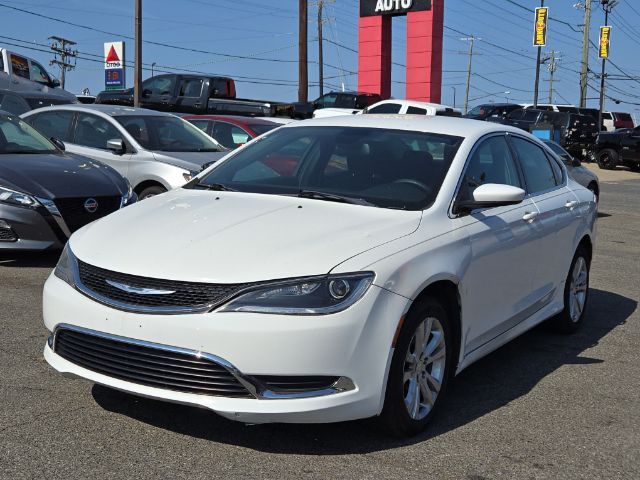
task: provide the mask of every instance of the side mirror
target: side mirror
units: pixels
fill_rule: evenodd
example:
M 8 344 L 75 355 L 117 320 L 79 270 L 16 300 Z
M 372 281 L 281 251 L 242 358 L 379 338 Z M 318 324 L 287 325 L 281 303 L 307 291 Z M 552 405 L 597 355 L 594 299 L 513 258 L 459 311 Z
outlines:
M 59 150 L 64 151 L 65 151 L 66 148 L 63 142 L 62 141 L 55 137 L 51 137 L 50 140 Z
M 572 158 L 571 163 L 572 166 L 575 167 L 580 167 L 581 165 L 581 164 L 580 160 L 576 159 L 577 158 Z
M 107 149 L 111 151 L 115 154 L 120 155 L 124 154 L 126 152 L 126 148 L 122 139 L 111 139 L 107 141 Z
M 60 82 L 57 78 L 53 78 L 50 83 L 50 87 L 55 88 L 60 87 L 61 83 Z
M 492 184 L 488 183 L 480 186 L 475 189 L 473 193 L 473 200 L 460 201 L 455 204 L 454 209 L 456 213 L 465 212 L 469 212 L 476 209 L 483 208 L 491 208 L 501 206 L 513 205 L 521 203 L 524 199 L 526 193 L 522 188 L 501 184 Z

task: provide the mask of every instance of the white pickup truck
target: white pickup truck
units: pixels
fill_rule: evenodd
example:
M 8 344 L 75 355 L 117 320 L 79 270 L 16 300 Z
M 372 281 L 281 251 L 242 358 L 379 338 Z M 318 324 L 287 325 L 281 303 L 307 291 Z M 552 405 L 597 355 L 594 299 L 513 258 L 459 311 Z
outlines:
M 326 108 L 315 110 L 313 114 L 313 118 L 323 118 L 344 115 L 375 114 L 406 114 L 436 116 L 452 116 L 457 117 L 461 116 L 461 110 L 444 105 L 419 101 L 390 99 L 375 103 L 362 110 L 356 109 L 332 108 Z
M 60 88 L 60 82 L 55 78 L 51 76 L 41 64 L 28 57 L 14 53 L 3 48 L 0 48 L 0 90 L 7 90 L 22 94 L 32 94 L 36 93 L 73 102 L 77 101 L 75 95 Z

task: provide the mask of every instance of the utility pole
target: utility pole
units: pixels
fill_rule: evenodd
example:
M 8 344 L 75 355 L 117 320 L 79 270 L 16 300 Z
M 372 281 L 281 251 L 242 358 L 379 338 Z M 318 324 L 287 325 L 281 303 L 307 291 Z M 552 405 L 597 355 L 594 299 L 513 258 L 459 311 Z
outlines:
M 323 0 L 318 0 L 318 44 L 319 48 L 318 53 L 319 83 L 319 96 L 323 95 L 324 72 L 323 69 L 323 4 Z
M 299 87 L 298 98 L 299 102 L 308 102 L 308 37 L 307 32 L 308 10 L 308 4 L 307 0 L 299 0 Z
M 549 85 L 549 102 L 547 103 L 553 104 L 553 89 L 554 75 L 557 69 L 557 62 L 560 58 L 556 57 L 556 52 L 552 49 L 551 55 L 549 59 L 550 62 L 548 68 L 550 74 Z
M 605 94 L 605 83 L 606 61 L 606 57 L 602 59 L 602 63 L 600 83 L 599 111 L 598 126 L 601 130 L 602 127 L 603 119 L 604 102 Z M 599 0 L 605 13 L 605 26 L 608 26 L 608 17 L 614 6 L 617 4 L 617 0 Z
M 580 108 L 586 108 L 587 98 L 588 58 L 589 50 L 590 30 L 591 8 L 591 4 L 592 0 L 585 0 L 584 6 L 585 10 L 583 32 L 583 41 L 582 56 L 580 78 Z
M 51 65 L 58 65 L 60 68 L 60 85 L 63 90 L 65 87 L 66 71 L 75 69 L 76 59 L 78 52 L 77 50 L 73 50 L 69 47 L 76 45 L 76 42 L 60 37 L 52 36 L 48 39 L 53 41 L 50 47 L 56 57 L 48 63 Z M 67 60 L 73 59 L 73 64 Z
M 470 89 L 470 85 L 472 69 L 472 62 L 474 51 L 474 44 L 476 40 L 480 40 L 482 39 L 471 35 L 471 37 L 464 37 L 459 40 L 466 41 L 470 41 L 470 46 L 468 56 L 469 56 L 467 77 L 466 90 L 464 109 L 465 116 L 468 112 L 468 106 Z
M 135 52 L 134 75 L 134 107 L 140 107 L 142 92 L 142 0 L 135 0 Z
M 539 86 L 540 72 L 541 60 L 541 56 L 542 46 L 538 46 L 537 49 L 536 71 L 535 82 L 534 92 L 533 109 L 537 108 L 538 104 Z M 544 0 L 541 0 L 540 8 L 544 7 Z

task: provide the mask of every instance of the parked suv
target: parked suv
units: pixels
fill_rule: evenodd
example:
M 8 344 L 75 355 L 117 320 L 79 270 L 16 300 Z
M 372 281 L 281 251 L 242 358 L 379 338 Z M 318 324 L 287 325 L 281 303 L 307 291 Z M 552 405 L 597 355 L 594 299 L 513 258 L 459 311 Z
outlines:
M 558 131 L 554 139 L 573 155 L 579 158 L 586 158 L 593 149 L 598 132 L 597 121 L 590 116 L 572 113 L 530 109 L 513 110 L 504 120 L 497 118 L 488 118 L 492 122 L 501 123 L 517 127 L 530 132 L 538 127 L 545 128 L 552 127 Z
M 0 89 L 0 110 L 11 113 L 15 115 L 20 115 L 34 109 L 50 106 L 57 105 L 76 103 L 75 101 L 50 95 L 44 93 L 32 92 L 17 92 Z
M 633 129 L 635 126 L 634 122 L 630 114 L 622 112 L 603 112 L 603 119 L 604 129 L 607 131 L 614 131 L 618 129 L 629 128 Z
M 111 166 L 130 181 L 141 200 L 183 185 L 202 169 L 203 165 L 213 163 L 227 153 L 226 149 L 196 127 L 176 116 L 166 113 L 122 106 L 77 104 L 39 109 L 22 115 L 24 119 L 49 138 L 53 137 L 66 143 L 68 151 L 101 161 Z
M 291 114 L 292 118 L 304 119 L 313 117 L 313 112 L 319 109 L 330 108 L 335 108 L 355 110 L 362 110 L 382 100 L 379 94 L 359 92 L 330 92 L 311 102 L 300 102 L 292 104 L 292 109 Z
M 474 108 L 465 115 L 465 118 L 480 120 L 486 120 L 491 117 L 498 118 L 504 118 L 513 111 L 522 108 L 521 104 L 505 103 L 491 103 L 479 105 Z

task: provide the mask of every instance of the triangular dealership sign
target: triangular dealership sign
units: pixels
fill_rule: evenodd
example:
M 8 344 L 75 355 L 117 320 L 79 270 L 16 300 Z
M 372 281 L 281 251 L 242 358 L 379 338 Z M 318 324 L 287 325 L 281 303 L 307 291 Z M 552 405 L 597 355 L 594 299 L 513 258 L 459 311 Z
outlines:
M 106 61 L 107 63 L 116 62 L 120 62 L 120 60 L 113 45 L 112 45 L 107 56 Z

